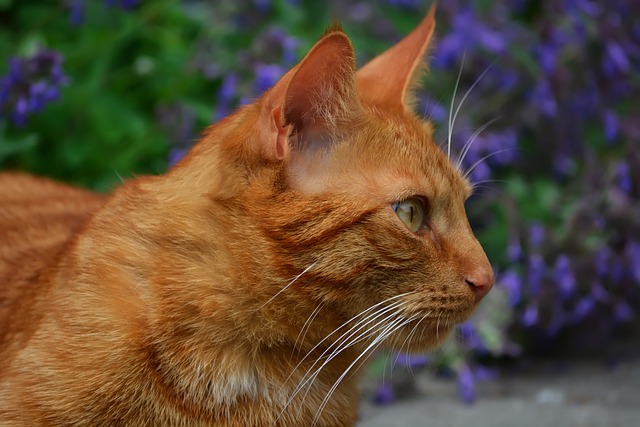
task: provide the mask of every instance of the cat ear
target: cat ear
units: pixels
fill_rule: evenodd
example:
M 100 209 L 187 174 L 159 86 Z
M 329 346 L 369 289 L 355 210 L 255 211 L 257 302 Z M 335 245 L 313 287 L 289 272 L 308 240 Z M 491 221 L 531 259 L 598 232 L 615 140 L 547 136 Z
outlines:
M 435 1 L 426 16 L 418 26 L 412 32 L 399 42 L 366 64 L 357 73 L 357 86 L 362 97 L 369 103 L 395 109 L 407 109 L 410 103 L 410 93 L 424 69 L 424 55 L 431 41 L 435 26 L 434 18 L 436 6 Z
M 263 107 L 261 120 L 263 127 L 268 120 L 269 135 L 265 141 L 268 145 L 266 149 L 267 156 L 275 160 L 280 160 L 289 157 L 289 149 L 302 151 L 324 149 L 335 139 L 341 120 L 359 109 L 355 80 L 355 55 L 350 41 L 337 24 L 332 27 L 312 48 L 296 67 L 289 71 L 267 94 L 267 102 Z

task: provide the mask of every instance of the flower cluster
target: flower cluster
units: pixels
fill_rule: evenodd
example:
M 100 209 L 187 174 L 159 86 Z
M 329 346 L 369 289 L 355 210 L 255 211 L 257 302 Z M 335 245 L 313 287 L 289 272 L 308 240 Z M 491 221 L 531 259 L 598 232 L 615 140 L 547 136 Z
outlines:
M 62 68 L 63 58 L 61 54 L 48 50 L 41 49 L 31 56 L 26 58 L 20 58 L 14 57 L 9 60 L 9 71 L 7 75 L 0 78 L 0 120 L 4 117 L 9 117 L 18 126 L 25 126 L 28 116 L 41 111 L 47 104 L 59 99 L 60 87 L 68 83 L 68 79 Z

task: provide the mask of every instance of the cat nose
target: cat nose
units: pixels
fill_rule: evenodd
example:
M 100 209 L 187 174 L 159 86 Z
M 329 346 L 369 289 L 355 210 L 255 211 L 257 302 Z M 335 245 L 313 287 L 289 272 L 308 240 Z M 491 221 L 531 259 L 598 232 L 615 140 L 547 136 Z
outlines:
M 492 287 L 494 283 L 494 271 L 490 268 L 485 268 L 483 269 L 479 269 L 473 272 L 465 277 L 465 282 L 471 289 L 474 293 L 475 297 L 475 302 L 478 303 L 489 291 Z

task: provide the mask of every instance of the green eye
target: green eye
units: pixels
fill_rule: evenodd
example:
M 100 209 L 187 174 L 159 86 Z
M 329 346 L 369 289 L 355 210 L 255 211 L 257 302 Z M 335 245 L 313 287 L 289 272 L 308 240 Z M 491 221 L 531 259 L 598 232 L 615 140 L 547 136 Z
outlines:
M 419 198 L 413 197 L 399 202 L 395 202 L 392 206 L 395 213 L 406 226 L 411 231 L 415 233 L 421 229 L 424 223 L 425 213 L 425 206 L 423 200 Z

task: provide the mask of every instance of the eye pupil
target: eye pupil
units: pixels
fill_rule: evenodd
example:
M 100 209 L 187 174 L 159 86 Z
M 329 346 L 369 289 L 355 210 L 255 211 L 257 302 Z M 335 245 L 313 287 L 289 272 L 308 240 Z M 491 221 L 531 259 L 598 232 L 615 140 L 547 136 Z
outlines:
M 425 205 L 422 199 L 423 198 L 413 197 L 405 200 L 393 203 L 392 208 L 398 217 L 410 231 L 417 233 L 424 226 L 425 210 Z

